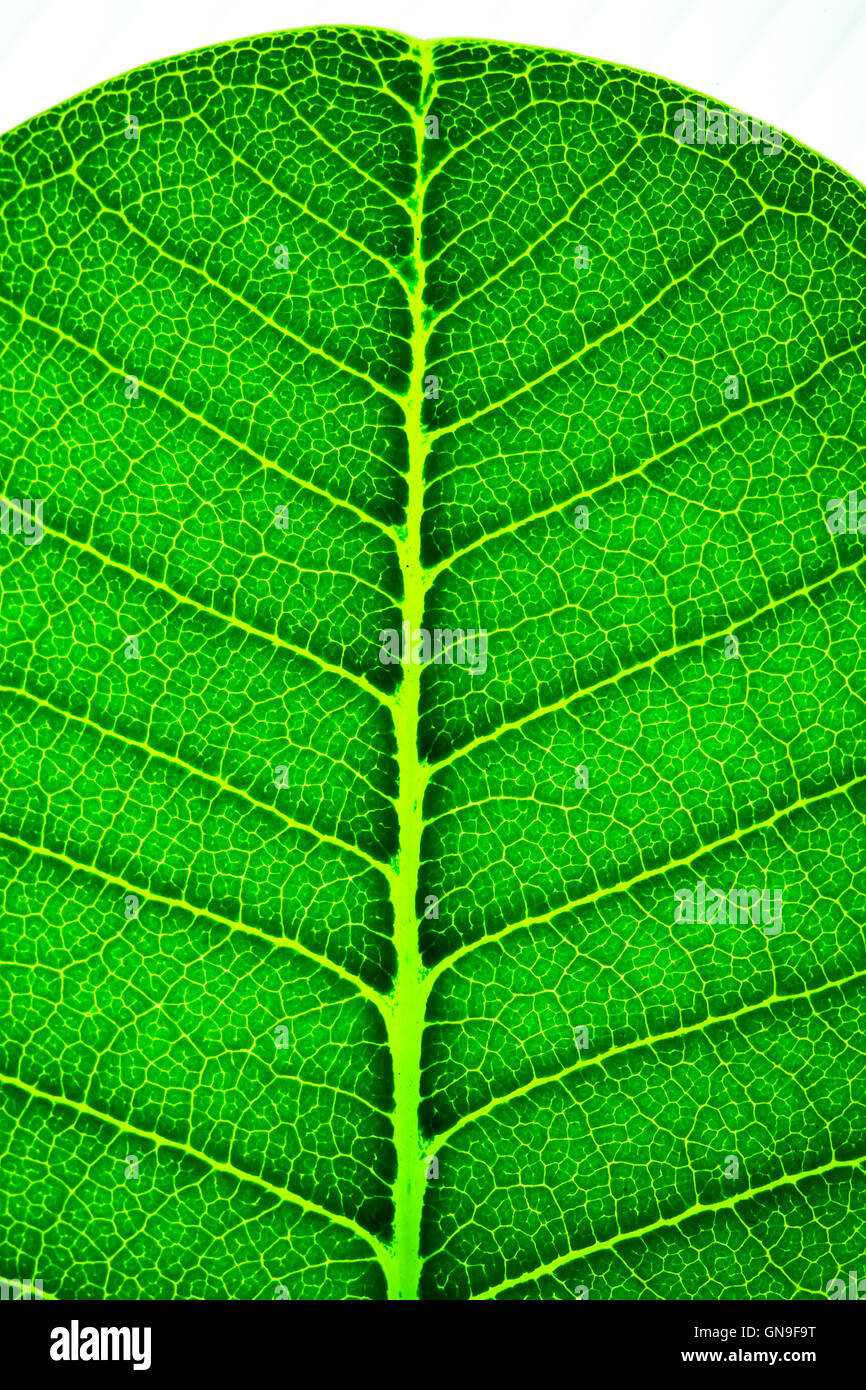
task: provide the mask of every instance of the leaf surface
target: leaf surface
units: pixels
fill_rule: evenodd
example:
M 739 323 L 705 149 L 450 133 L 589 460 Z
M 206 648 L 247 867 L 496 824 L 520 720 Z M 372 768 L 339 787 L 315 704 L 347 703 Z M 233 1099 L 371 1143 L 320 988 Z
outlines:
M 866 1224 L 863 1023 L 865 770 L 863 535 L 827 527 L 827 503 L 859 488 L 865 439 L 866 206 L 860 185 L 802 145 L 684 145 L 673 136 L 673 113 L 702 99 L 660 78 L 552 51 L 336 29 L 255 38 L 142 68 L 28 122 L 0 142 L 0 443 L 3 471 L 0 829 L 2 948 L 0 1271 L 63 1298 L 818 1298 L 861 1257 Z M 383 632 L 486 631 L 487 664 L 382 662 Z M 698 888 L 781 896 L 780 918 L 679 919 L 678 903 Z M 43 534 L 25 535 L 23 499 L 43 500 Z

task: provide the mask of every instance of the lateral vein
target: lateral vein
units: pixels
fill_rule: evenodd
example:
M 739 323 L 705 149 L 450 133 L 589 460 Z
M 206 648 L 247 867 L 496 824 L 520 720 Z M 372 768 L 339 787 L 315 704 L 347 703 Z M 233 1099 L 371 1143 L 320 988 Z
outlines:
M 381 1012 L 385 996 L 339 964 L 305 946 L 296 938 L 272 935 L 261 929 L 194 904 L 181 897 L 171 897 L 137 885 L 127 878 L 119 876 L 42 844 L 38 845 L 0 829 L 0 840 L 15 845 L 26 852 L 59 862 L 78 872 L 84 872 L 147 901 L 157 902 L 173 910 L 184 911 L 197 918 L 212 922 L 221 927 L 253 937 L 264 943 L 270 948 L 286 948 L 306 958 L 316 965 L 342 978 Z
M 18 1078 L 1 1074 L 0 1083 L 19 1089 L 37 1100 L 70 1108 L 97 1121 L 111 1126 L 161 1147 L 171 1148 L 207 1165 L 214 1170 L 228 1174 L 240 1182 L 252 1183 L 283 1201 L 287 1201 L 303 1209 L 306 1213 L 343 1227 L 367 1242 L 378 1256 L 384 1248 L 380 1240 L 351 1218 L 330 1210 L 260 1176 L 240 1168 L 229 1161 L 218 1160 L 182 1141 L 172 1139 L 96 1109 L 86 1102 L 44 1090 Z
M 88 541 L 82 541 L 57 528 L 42 522 L 44 532 L 91 555 L 103 565 L 117 569 L 135 580 L 149 585 L 165 593 L 177 604 L 187 605 L 249 635 L 272 644 L 310 662 L 321 669 L 339 678 L 349 680 L 366 694 L 374 696 L 381 704 L 390 707 L 392 699 L 363 678 L 343 667 L 336 666 L 310 651 L 246 622 L 235 615 L 226 614 L 175 589 L 166 583 L 100 551 Z
M 46 698 L 34 695 L 23 686 L 18 687 L 0 684 L 0 692 L 21 696 L 65 719 L 73 721 L 91 729 L 101 737 L 115 739 L 146 754 L 150 758 L 160 760 L 176 766 L 186 773 L 218 787 L 228 794 L 242 798 L 255 808 L 279 819 L 292 829 L 361 859 L 389 880 L 394 872 L 391 866 L 339 837 L 320 830 L 312 825 L 295 819 L 276 806 L 261 801 L 246 790 L 227 781 L 220 775 L 204 771 L 175 754 L 155 748 L 146 741 L 133 738 L 115 729 L 109 729 L 98 723 L 89 711 L 86 716 L 78 715 L 54 704 Z
M 703 1214 L 737 1208 L 741 1203 L 786 1186 L 795 1186 L 808 1179 L 843 1169 L 862 1171 L 865 1157 L 850 1160 L 831 1159 L 827 1163 L 797 1174 L 785 1175 L 768 1183 L 753 1187 L 715 1203 L 697 1203 L 675 1216 L 667 1217 L 632 1231 L 618 1233 L 610 1238 L 569 1252 L 527 1273 L 503 1281 L 479 1294 L 472 1295 L 470 1299 L 480 1301 L 495 1297 L 498 1293 L 553 1272 L 572 1261 L 615 1247 L 625 1241 L 641 1239 L 657 1230 L 677 1228 L 686 1220 Z
M 572 1076 L 598 1066 L 602 1067 L 609 1061 L 629 1052 L 655 1048 L 658 1044 L 703 1033 L 717 1026 L 723 1026 L 765 1009 L 810 999 L 827 992 L 866 979 L 866 969 L 800 991 L 781 995 L 775 992 L 767 998 L 744 1006 L 727 1014 L 710 1015 L 692 1024 L 665 1032 L 638 1038 L 611 1047 L 596 1056 L 591 1056 L 547 1075 L 534 1077 L 525 1084 L 499 1096 L 461 1118 L 448 1129 L 434 1136 L 440 1146 L 448 1143 L 462 1129 L 506 1104 L 526 1096 L 547 1085 L 554 1085 Z
M 739 629 L 747 627 L 762 617 L 803 597 L 810 597 L 815 592 L 844 575 L 858 572 L 866 562 L 866 555 L 850 564 L 839 567 L 831 573 L 776 599 L 772 599 L 749 614 L 731 619 L 716 629 L 692 640 L 663 649 L 645 660 L 614 672 L 589 686 L 583 687 L 559 700 L 499 726 L 488 733 L 483 734 L 441 759 L 429 765 L 429 776 L 488 744 L 496 742 L 507 733 L 524 728 L 538 720 L 571 706 L 603 689 L 616 685 L 632 676 L 652 669 L 659 663 L 717 640 L 735 627 Z
M 459 960 L 488 944 L 498 942 L 515 932 L 531 926 L 546 924 L 558 916 L 630 889 L 680 868 L 689 866 L 696 860 L 757 832 L 769 828 L 800 810 L 832 798 L 848 794 L 851 790 L 866 783 L 866 774 L 810 797 L 801 797 L 796 801 L 774 812 L 763 820 L 735 830 L 711 843 L 700 846 L 688 855 L 663 863 L 641 872 L 628 880 L 601 887 L 595 891 L 559 905 L 547 912 L 528 917 L 491 933 L 482 936 L 451 953 L 431 967 L 426 976 L 427 991 L 442 972 L 453 967 Z
M 168 393 L 163 389 L 138 376 L 139 387 L 154 396 L 186 418 L 192 420 L 232 447 L 256 461 L 264 468 L 285 477 L 301 490 L 319 497 L 336 508 L 343 508 L 352 513 L 360 520 L 377 528 L 391 540 L 396 542 L 396 532 L 393 528 L 346 499 L 336 497 L 312 482 L 302 478 L 252 448 Z M 0 303 L 19 314 L 23 321 L 32 323 L 42 330 L 50 333 L 90 356 L 114 374 L 123 377 L 127 375 L 125 369 L 113 363 L 94 346 L 83 342 L 58 325 L 49 323 L 12 301 L 0 295 Z
M 194 265 L 162 246 L 134 223 L 124 209 L 103 201 L 97 192 L 79 174 L 76 164 L 69 171 L 77 183 L 89 193 L 104 212 L 118 218 L 134 236 L 138 237 L 156 253 L 185 271 L 197 275 L 215 290 L 252 314 L 282 337 L 289 339 L 311 356 L 319 357 L 337 370 L 364 383 L 376 392 L 402 407 L 403 397 L 375 380 L 367 373 L 335 357 L 323 348 L 309 342 L 273 318 L 234 290 L 215 279 L 206 269 Z

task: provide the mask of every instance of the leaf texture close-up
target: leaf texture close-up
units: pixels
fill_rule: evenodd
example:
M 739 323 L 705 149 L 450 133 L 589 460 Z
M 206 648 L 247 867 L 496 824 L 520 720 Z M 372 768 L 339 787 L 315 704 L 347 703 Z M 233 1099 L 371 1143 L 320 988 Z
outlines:
M 818 1299 L 862 1259 L 866 1232 L 866 837 L 865 449 L 866 194 L 855 180 L 814 152 L 744 116 L 713 126 L 713 102 L 666 79 L 558 52 L 467 40 L 421 42 L 377 30 L 325 29 L 245 40 L 137 69 L 0 138 L 0 1277 L 41 1280 L 46 1296 L 68 1299 Z

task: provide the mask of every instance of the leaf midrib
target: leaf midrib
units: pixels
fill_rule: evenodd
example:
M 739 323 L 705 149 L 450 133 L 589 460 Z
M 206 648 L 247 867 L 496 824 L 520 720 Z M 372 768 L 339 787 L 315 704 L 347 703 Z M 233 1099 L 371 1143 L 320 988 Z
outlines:
M 394 1236 L 385 1265 L 389 1300 L 414 1301 L 418 1296 L 421 1273 L 420 1235 L 424 1196 L 422 1135 L 420 1129 L 421 1044 L 426 1004 L 415 897 L 419 880 L 423 798 L 428 774 L 420 763 L 418 743 L 421 667 L 411 662 L 402 667 L 403 678 L 394 698 L 394 714 L 399 782 L 398 805 L 399 853 L 397 875 L 391 886 L 398 965 L 394 993 L 385 1017 L 394 1073 L 394 1138 L 397 1166 L 394 1193 Z M 425 266 L 422 255 L 422 229 L 426 186 L 422 175 L 426 114 L 435 91 L 432 45 L 421 42 L 415 47 L 420 71 L 418 108 L 411 113 L 416 143 L 416 194 L 410 209 L 417 280 L 409 299 L 412 328 L 410 380 L 405 406 L 408 459 L 406 529 L 397 546 L 404 583 L 402 618 L 415 631 L 423 625 L 426 589 L 421 561 L 421 542 L 425 464 L 430 442 L 422 424 L 423 380 L 429 336 L 424 314 Z

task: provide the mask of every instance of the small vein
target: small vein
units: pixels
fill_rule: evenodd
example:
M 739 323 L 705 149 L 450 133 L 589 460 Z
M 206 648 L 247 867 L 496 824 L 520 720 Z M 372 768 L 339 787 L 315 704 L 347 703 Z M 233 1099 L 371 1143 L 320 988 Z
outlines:
M 101 737 L 114 739 L 130 747 L 138 749 L 149 757 L 169 763 L 193 776 L 218 787 L 229 795 L 244 799 L 251 806 L 284 822 L 289 828 L 359 858 L 388 879 L 394 878 L 393 868 L 360 848 L 336 836 L 320 830 L 310 824 L 296 820 L 274 805 L 263 802 L 244 789 L 229 782 L 219 775 L 207 772 L 174 754 L 155 748 L 146 741 L 133 738 L 117 730 L 104 727 L 95 720 L 89 710 L 86 716 L 77 715 L 54 704 L 45 698 L 33 695 L 25 686 L 11 686 L 0 684 L 0 692 L 21 696 L 41 707 L 93 730 Z
M 291 340 L 310 355 L 319 357 L 341 372 L 365 383 L 374 391 L 395 403 L 402 409 L 403 397 L 382 384 L 377 382 L 367 373 L 335 357 L 324 349 L 307 341 L 283 325 L 279 324 L 269 315 L 235 291 L 219 282 L 203 267 L 197 267 L 169 250 L 153 239 L 133 222 L 123 209 L 113 207 L 101 199 L 98 193 L 79 175 L 77 162 L 70 170 L 72 177 L 88 192 L 103 211 L 121 220 L 128 229 L 158 254 L 184 270 L 198 276 L 218 292 L 229 298 L 270 327 L 280 336 Z
M 250 635 L 268 642 L 312 663 L 332 675 L 349 680 L 366 693 L 373 696 L 384 706 L 390 708 L 392 698 L 380 691 L 364 678 L 346 669 L 329 662 L 306 649 L 282 639 L 278 635 L 253 626 L 233 614 L 229 615 L 179 592 L 164 582 L 103 553 L 87 541 L 82 541 L 43 522 L 43 531 L 90 554 L 102 564 L 117 569 L 138 581 L 146 583 L 170 596 L 174 602 L 190 606 Z
M 786 1186 L 794 1186 L 808 1179 L 843 1169 L 862 1171 L 864 1156 L 856 1159 L 844 1160 L 833 1158 L 824 1164 L 797 1174 L 786 1174 L 770 1182 L 756 1186 L 714 1203 L 696 1203 L 677 1215 L 663 1218 L 644 1227 L 617 1234 L 610 1238 L 569 1252 L 527 1273 L 502 1282 L 470 1297 L 476 1300 L 492 1299 L 499 1293 L 523 1283 L 551 1273 L 568 1263 L 614 1247 L 627 1240 L 641 1239 L 658 1230 L 676 1228 L 684 1221 L 700 1215 L 735 1208 L 741 1203 Z
M 274 936 L 263 930 L 191 903 L 183 898 L 168 896 L 140 886 L 127 879 L 110 873 L 92 864 L 73 859 L 67 854 L 40 844 L 36 845 L 22 838 L 0 830 L 0 840 L 13 844 L 32 855 L 38 855 L 51 860 L 64 863 L 73 870 L 88 873 L 111 885 L 136 895 L 144 901 L 157 902 L 173 910 L 185 911 L 198 918 L 258 939 L 271 948 L 285 948 L 305 957 L 311 962 L 343 979 L 382 1013 L 383 995 L 339 964 L 305 946 L 297 939 L 285 936 Z
M 553 908 L 549 911 L 532 916 L 482 936 L 445 957 L 429 970 L 425 980 L 428 991 L 442 972 L 453 967 L 457 961 L 490 943 L 499 941 L 519 930 L 532 926 L 548 923 L 560 915 L 619 893 L 628 891 L 638 885 L 692 864 L 696 860 L 721 848 L 774 825 L 797 811 L 838 796 L 843 796 L 853 789 L 866 783 L 866 774 L 810 797 L 801 797 L 762 820 L 735 830 L 711 843 L 701 845 L 688 855 L 658 865 L 637 874 L 627 880 L 603 887 Z
M 405 279 L 390 261 L 347 232 L 336 227 L 317 213 L 307 204 L 276 184 L 255 165 L 240 155 L 210 127 L 206 127 L 207 135 L 231 155 L 233 161 L 249 171 L 280 197 L 284 198 L 306 214 L 333 235 L 365 254 L 373 261 L 379 263 L 392 278 L 408 293 L 408 286 Z M 201 124 L 201 119 L 194 113 Z
M 68 1107 L 99 1122 L 110 1125 L 160 1147 L 171 1148 L 205 1164 L 215 1171 L 226 1173 L 240 1182 L 255 1184 L 279 1199 L 296 1205 L 309 1214 L 345 1228 L 366 1241 L 376 1254 L 385 1249 L 382 1242 L 352 1219 L 300 1196 L 286 1187 L 280 1187 L 261 1176 L 247 1171 L 228 1161 L 218 1160 L 184 1142 L 168 1138 L 155 1131 L 144 1129 L 93 1107 L 86 1102 L 41 1089 L 17 1077 L 0 1074 L 0 1083 L 19 1089 L 35 1100 Z
M 540 385 L 581 360 L 585 355 L 611 339 L 622 334 L 637 323 L 673 289 L 689 281 L 696 270 L 714 260 L 720 248 L 739 239 L 765 215 L 763 206 L 761 211 L 744 223 L 730 236 L 717 241 L 708 253 L 691 264 L 683 275 L 671 279 L 629 319 L 619 322 L 606 332 L 589 342 L 585 342 L 577 351 L 500 399 L 492 402 L 470 415 L 430 432 L 427 437 L 432 442 L 482 418 L 533 391 Z
M 640 146 L 641 141 L 639 136 L 618 162 L 610 167 L 603 176 L 581 189 L 578 195 L 561 216 L 549 224 L 534 241 L 525 245 L 518 255 L 505 263 L 481 283 L 457 298 L 433 318 L 430 325 L 430 331 L 436 328 L 442 320 L 448 317 L 469 300 L 481 295 L 492 284 L 498 281 L 511 269 L 529 256 L 539 246 L 546 242 L 552 233 L 571 219 L 582 202 L 592 193 L 603 187 L 606 182 L 615 175 Z M 447 161 L 436 170 L 437 174 Z M 439 253 L 438 260 L 447 248 Z
M 408 201 L 388 188 L 384 183 L 362 168 L 345 154 L 342 149 L 336 148 L 319 130 L 315 125 L 302 115 L 297 106 L 288 100 L 285 91 L 276 89 L 264 83 L 256 83 L 256 88 L 263 91 L 268 91 L 284 100 L 286 104 L 299 120 L 316 138 L 331 155 L 335 155 L 348 167 L 354 170 L 362 179 L 386 194 L 395 204 L 411 215 L 411 210 Z
M 578 491 L 571 496 L 525 516 L 507 525 L 484 534 L 427 570 L 425 582 L 428 587 L 442 571 L 450 569 L 458 559 L 505 535 L 515 534 L 525 526 L 563 511 L 578 501 L 593 497 L 616 485 L 642 475 L 651 465 L 688 446 L 715 430 L 723 430 L 729 420 L 741 418 L 753 410 L 759 411 L 788 399 L 795 403 L 797 394 L 823 373 L 827 367 L 851 354 L 859 354 L 866 346 L 866 339 L 825 357 L 810 374 L 780 393 L 758 399 L 749 399 L 741 406 L 727 411 L 725 415 L 714 421 L 702 425 L 696 430 L 643 460 L 633 468 L 614 474 L 591 488 Z
M 556 1084 L 578 1073 L 597 1066 L 603 1066 L 609 1061 L 629 1052 L 653 1048 L 658 1044 L 703 1033 L 719 1025 L 725 1025 L 778 1004 L 788 1004 L 802 1000 L 810 1000 L 823 993 L 866 979 L 866 970 L 862 970 L 801 991 L 781 995 L 775 992 L 767 998 L 744 1006 L 727 1014 L 710 1015 L 692 1024 L 665 1032 L 638 1038 L 613 1046 L 596 1056 L 590 1056 L 548 1075 L 533 1077 L 529 1082 L 499 1096 L 461 1118 L 447 1130 L 435 1136 L 439 1146 L 447 1143 L 466 1126 L 495 1111 L 501 1106 L 530 1094 L 541 1087 Z
M 567 710 L 582 699 L 593 695 L 603 689 L 616 685 L 632 676 L 654 669 L 657 664 L 689 651 L 693 651 L 721 638 L 735 627 L 739 629 L 748 627 L 762 617 L 803 597 L 809 597 L 824 586 L 832 584 L 843 575 L 858 573 L 866 562 L 866 555 L 848 565 L 840 566 L 831 573 L 767 603 L 746 615 L 729 619 L 718 628 L 684 643 L 672 645 L 629 667 L 620 669 L 592 684 L 581 688 L 559 700 L 503 724 L 429 765 L 428 771 L 431 776 L 481 747 L 494 743 L 509 732 L 522 729 L 540 719 L 562 710 Z
M 346 499 L 336 497 L 311 481 L 300 477 L 289 470 L 260 454 L 248 444 L 241 441 L 216 424 L 172 396 L 163 389 L 138 376 L 139 386 L 187 418 L 194 421 L 229 445 L 250 457 L 267 470 L 273 471 L 290 481 L 300 489 L 320 497 L 334 507 L 347 509 L 362 521 L 374 526 L 396 543 L 396 532 L 393 528 Z M 0 294 L 0 303 L 18 314 L 24 322 L 28 322 L 68 343 L 78 350 L 87 353 L 113 374 L 125 378 L 127 374 L 125 367 L 114 364 L 94 346 L 86 344 L 58 325 L 49 323 Z

